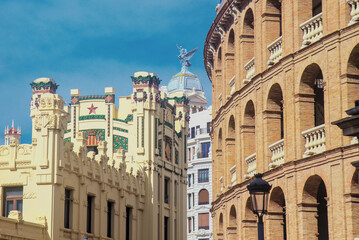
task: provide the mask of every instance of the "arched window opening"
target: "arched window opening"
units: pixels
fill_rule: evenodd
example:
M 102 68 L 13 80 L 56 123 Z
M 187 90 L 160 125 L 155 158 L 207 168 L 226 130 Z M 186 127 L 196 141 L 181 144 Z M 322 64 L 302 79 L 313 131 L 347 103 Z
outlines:
M 228 130 L 228 137 L 231 138 L 235 138 L 235 122 L 234 117 L 232 114 L 229 121 Z
M 272 18 L 271 20 L 276 23 L 276 31 L 278 31 L 279 35 L 276 35 L 277 37 L 282 36 L 282 18 L 281 14 L 282 0 L 268 0 L 267 3 L 266 14 L 267 12 L 269 16 L 270 14 Z
M 244 234 L 243 239 L 257 239 L 257 216 L 253 213 L 252 209 L 252 205 L 250 197 L 249 197 L 246 202 L 244 216 L 244 221 L 247 223 L 243 226 Z
M 315 126 L 318 126 L 324 124 L 324 100 L 323 81 L 323 76 L 321 71 L 319 71 L 316 77 L 314 82 L 315 106 L 315 113 L 314 111 L 315 119 Z
M 227 87 L 226 93 L 227 95 L 231 95 L 235 90 L 234 80 L 235 70 L 235 37 L 234 30 L 232 29 L 229 34 L 228 40 L 227 49 L 225 57 L 226 65 L 226 73 L 225 71 L 226 77 L 226 89 Z
M 219 129 L 218 140 L 218 149 L 221 150 L 222 150 L 222 129 Z
M 222 48 L 219 48 L 217 56 L 217 68 L 221 69 L 222 67 Z
M 254 17 L 252 9 L 248 9 L 246 12 L 244 19 L 242 35 L 240 37 L 240 56 L 241 54 L 243 60 L 243 64 L 240 68 L 244 68 L 245 83 L 250 81 L 250 79 L 254 76 L 255 72 L 254 54 L 254 50 L 255 46 L 254 45 Z
M 247 35 L 254 35 L 254 17 L 252 9 L 248 9 L 245 16 L 244 21 L 244 26 L 243 33 Z
M 268 95 L 267 104 L 267 109 L 266 113 L 268 121 L 268 136 L 272 138 L 269 144 L 273 143 L 279 140 L 284 138 L 284 131 L 283 108 L 283 96 L 281 88 L 279 84 L 274 84 L 271 88 Z
M 201 205 L 209 204 L 209 193 L 206 189 L 202 189 L 202 191 L 201 189 L 198 195 L 198 204 Z
M 303 213 L 302 217 L 305 219 L 303 227 L 306 232 L 305 235 L 305 239 L 315 238 L 313 236 L 317 236 L 319 240 L 329 240 L 328 225 L 327 197 L 327 193 L 324 181 L 317 175 L 312 176 L 306 181 L 303 192 L 303 203 L 300 205 L 306 206 L 307 212 Z M 314 211 L 317 214 L 313 214 Z
M 279 187 L 275 187 L 271 192 L 268 215 L 270 216 L 274 216 L 273 218 L 269 218 L 268 225 L 269 223 L 269 228 L 273 230 L 270 233 L 270 239 L 280 239 L 287 240 L 286 219 L 286 206 L 284 194 L 281 188 Z
M 327 240 L 329 239 L 328 226 L 328 222 L 327 203 L 327 199 L 326 201 L 327 194 L 324 182 L 322 180 L 321 182 L 318 189 L 317 197 L 317 201 L 318 205 L 317 208 L 318 214 L 318 218 L 317 223 L 319 236 L 318 239 L 321 240 Z
M 243 143 L 245 146 L 244 150 L 245 152 L 245 157 L 247 157 L 252 154 L 256 152 L 255 143 L 255 112 L 254 105 L 252 101 L 249 101 L 246 106 L 245 109 L 243 125 L 241 129 L 243 136 Z
M 313 17 L 321 13 L 322 11 L 322 1 L 320 0 L 312 0 L 312 15 Z
M 219 228 L 220 232 L 223 232 L 223 214 L 221 213 L 219 217 Z
M 317 64 L 313 63 L 305 68 L 301 78 L 300 87 L 300 93 L 298 96 L 300 101 L 298 102 L 300 106 L 300 118 L 304 120 L 301 128 L 302 131 L 321 125 L 325 123 L 325 119 L 324 92 L 323 75 L 321 69 Z
M 233 29 L 230 32 L 228 40 L 228 52 L 233 53 L 234 53 L 235 47 L 235 37 Z
M 357 80 L 359 77 L 359 44 L 353 48 L 353 49 L 349 57 L 349 59 L 347 65 L 347 72 L 346 76 L 347 78 L 346 82 L 348 82 L 347 86 L 345 86 L 345 84 L 343 89 L 347 89 L 346 95 L 347 96 L 343 98 L 348 100 L 347 101 L 343 107 L 344 109 L 348 109 L 354 107 L 354 101 L 358 99 L 359 99 L 359 84 Z
M 229 223 L 231 227 L 236 227 L 237 225 L 237 219 L 236 210 L 234 205 L 232 205 L 230 209 Z

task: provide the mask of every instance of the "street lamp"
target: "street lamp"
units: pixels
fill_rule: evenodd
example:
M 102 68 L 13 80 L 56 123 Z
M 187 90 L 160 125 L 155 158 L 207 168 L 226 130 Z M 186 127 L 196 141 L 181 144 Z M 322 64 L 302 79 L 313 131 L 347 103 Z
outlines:
M 264 240 L 263 218 L 263 215 L 267 213 L 268 203 L 268 196 L 272 186 L 268 184 L 269 183 L 262 179 L 263 174 L 255 174 L 256 179 L 247 186 L 248 191 L 249 189 L 251 200 L 252 206 L 252 210 L 258 217 L 258 240 Z

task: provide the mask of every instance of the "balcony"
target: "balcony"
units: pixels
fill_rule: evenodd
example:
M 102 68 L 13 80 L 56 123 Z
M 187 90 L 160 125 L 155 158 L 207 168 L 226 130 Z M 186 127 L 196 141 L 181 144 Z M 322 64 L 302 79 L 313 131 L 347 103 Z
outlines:
M 229 82 L 228 83 L 228 84 L 230 88 L 230 94 L 232 95 L 235 91 L 235 76 L 233 76 Z
M 307 157 L 312 155 L 321 153 L 325 151 L 326 150 L 325 129 L 325 125 L 323 124 L 316 127 L 307 130 L 302 132 L 302 134 L 305 139 L 305 151 L 303 155 L 303 157 Z
M 274 41 L 274 42 L 267 46 L 269 53 L 270 51 L 270 56 L 268 62 L 267 61 L 268 66 L 271 66 L 278 62 L 282 57 L 283 50 L 282 49 L 282 36 L 279 37 L 279 38 Z
M 270 165 L 269 163 L 269 168 L 272 169 L 281 165 L 284 163 L 284 155 L 285 157 L 284 150 L 284 139 L 282 139 L 270 145 L 269 148 L 272 154 L 271 161 Z
M 257 168 L 256 161 L 256 153 L 255 153 L 249 156 L 245 159 L 246 162 L 248 167 L 247 172 L 248 173 L 244 175 L 245 180 L 250 178 L 256 174 L 256 166 Z
M 236 183 L 236 165 L 234 165 L 234 166 L 230 168 L 231 179 L 231 183 L 233 187 Z
M 300 25 L 300 27 L 303 32 L 303 40 L 302 47 L 304 47 L 318 40 L 322 37 L 323 33 L 322 14 L 323 13 L 321 13 L 317 15 L 308 20 Z
M 350 14 L 352 18 L 351 19 L 349 23 L 349 25 L 351 25 L 357 22 L 358 22 L 359 16 L 359 0 L 347 0 L 347 3 L 351 6 L 351 10 Z
M 246 71 L 246 79 L 243 80 L 243 83 L 246 84 L 249 82 L 250 82 L 251 78 L 254 76 L 255 72 L 255 58 L 253 57 L 250 61 L 245 64 L 244 67 Z

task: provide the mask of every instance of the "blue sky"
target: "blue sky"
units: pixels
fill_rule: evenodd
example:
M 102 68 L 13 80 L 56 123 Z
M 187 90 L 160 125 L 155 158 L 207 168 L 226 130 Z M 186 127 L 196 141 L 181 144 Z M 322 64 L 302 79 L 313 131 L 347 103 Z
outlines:
M 82 95 L 103 94 L 105 87 L 114 87 L 116 91 L 116 96 L 129 95 L 132 90 L 132 83 L 130 79 L 134 72 L 143 70 L 158 73 L 163 85 L 167 85 L 171 76 L 180 71 L 180 66 L 176 44 L 181 45 L 189 50 L 198 47 L 198 51 L 191 60 L 192 66 L 189 70 L 198 75 L 204 87 L 207 98 L 211 101 L 211 85 L 206 74 L 203 63 L 203 47 L 206 35 L 215 16 L 215 7 L 218 0 L 155 0 L 151 1 L 139 0 L 56 0 L 51 1 L 37 0 L 0 0 L 0 97 L 1 105 L 0 124 L 0 132 L 15 119 L 15 126 L 20 125 L 22 129 L 22 143 L 31 143 L 31 119 L 29 115 L 29 106 L 32 93 L 29 84 L 38 77 L 51 77 L 60 85 L 58 92 L 66 102 L 70 102 L 70 89 L 80 88 Z M 0 143 L 5 142 L 1 134 Z

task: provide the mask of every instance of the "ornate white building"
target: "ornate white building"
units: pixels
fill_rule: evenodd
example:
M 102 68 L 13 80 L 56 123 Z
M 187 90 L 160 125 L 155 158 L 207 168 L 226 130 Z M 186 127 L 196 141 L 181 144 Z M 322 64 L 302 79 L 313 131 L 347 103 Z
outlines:
M 187 173 L 188 177 L 187 196 L 187 240 L 207 240 L 212 239 L 212 222 L 210 214 L 210 210 L 212 198 L 212 160 L 210 130 L 210 124 L 212 117 L 212 107 L 207 108 L 208 101 L 205 96 L 202 85 L 198 77 L 188 70 L 189 64 L 183 64 L 181 71 L 172 77 L 167 87 L 161 89 L 169 94 L 180 93 L 185 95 L 189 100 L 190 112 L 189 131 L 187 137 L 187 151 L 186 158 L 188 165 Z M 195 50 L 184 55 L 193 55 Z

